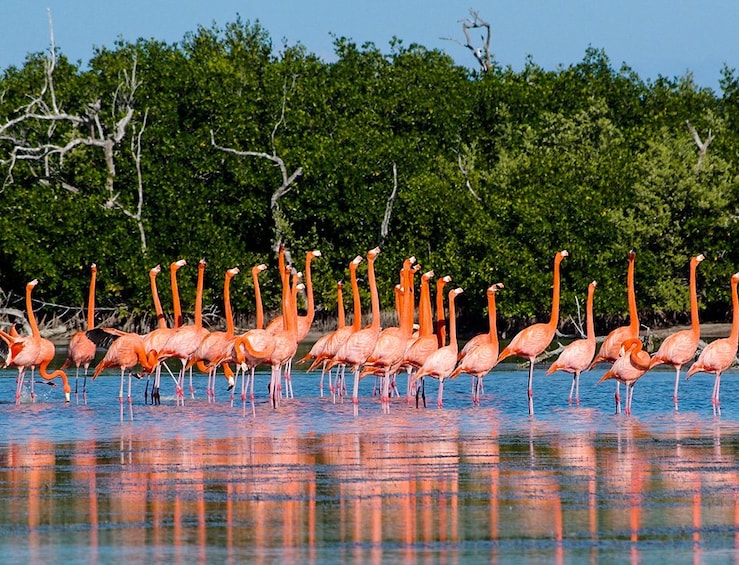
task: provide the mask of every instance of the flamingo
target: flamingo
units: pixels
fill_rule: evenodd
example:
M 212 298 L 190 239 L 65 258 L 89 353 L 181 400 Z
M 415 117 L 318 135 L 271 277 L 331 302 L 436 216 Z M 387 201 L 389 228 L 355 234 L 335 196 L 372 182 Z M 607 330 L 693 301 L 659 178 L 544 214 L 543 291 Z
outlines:
M 598 384 L 612 378 L 626 385 L 626 396 L 625 411 L 626 415 L 630 415 L 633 396 L 633 391 L 637 380 L 646 373 L 649 368 L 651 359 L 648 353 L 642 350 L 642 342 L 638 339 L 630 338 L 623 342 L 620 354 L 610 369 L 601 378 L 598 382 Z
M 529 362 L 528 389 L 528 403 L 529 415 L 534 415 L 533 396 L 533 376 L 535 359 L 549 346 L 555 334 L 559 318 L 560 282 L 560 262 L 569 255 L 565 249 L 555 254 L 554 263 L 554 280 L 551 316 L 549 323 L 538 323 L 524 329 L 517 334 L 506 348 L 499 355 L 497 363 L 510 356 L 518 356 L 528 358 Z
M 370 372 L 379 372 L 382 378 L 381 402 L 385 405 L 389 403 L 389 385 L 391 377 L 399 368 L 410 339 L 412 332 L 414 302 L 411 290 L 412 278 L 411 264 L 416 258 L 410 258 L 405 262 L 402 274 L 404 279 L 400 295 L 401 316 L 399 322 L 399 326 L 386 328 L 381 331 L 373 350 L 366 360 L 365 368 L 359 378 Z
M 86 331 L 94 327 L 95 289 L 97 269 L 96 264 L 91 264 L 91 276 L 88 300 L 87 326 L 86 330 L 78 331 L 72 337 L 68 346 L 68 356 L 60 368 L 63 370 L 74 364 L 76 368 L 75 375 L 75 398 L 78 399 L 78 378 L 80 366 L 84 368 L 83 393 L 83 401 L 86 401 L 86 383 L 89 367 L 94 359 L 96 352 L 96 346 L 86 335 Z
M 449 312 L 449 344 L 436 350 L 430 354 L 422 366 L 412 379 L 417 380 L 426 376 L 430 376 L 439 380 L 439 385 L 437 401 L 437 407 L 443 408 L 443 391 L 444 379 L 452 375 L 457 361 L 458 347 L 456 333 L 455 297 L 463 292 L 463 288 L 456 288 L 448 292 Z
M 176 328 L 181 325 L 182 317 L 176 273 L 179 269 L 186 265 L 186 261 L 182 259 L 170 263 L 170 279 L 173 302 L 174 316 L 174 323 L 175 327 L 169 328 L 164 315 L 157 289 L 156 278 L 162 268 L 158 265 L 149 270 L 150 283 L 153 301 L 157 318 L 158 327 L 143 336 L 146 352 L 162 350 L 167 341 L 174 333 Z M 162 363 L 157 363 L 155 370 L 154 379 L 151 396 L 153 404 L 160 404 L 160 395 L 159 391 Z M 148 376 L 147 378 L 147 391 L 148 389 Z M 145 390 L 145 403 L 147 395 Z
M 188 365 L 198 364 L 198 368 L 208 374 L 207 396 L 209 401 L 215 401 L 215 388 L 216 374 L 218 366 L 230 357 L 233 350 L 232 339 L 234 335 L 234 327 L 230 296 L 230 282 L 240 271 L 237 267 L 226 270 L 223 294 L 226 325 L 226 331 L 214 331 L 207 334 L 189 360 Z M 234 386 L 233 374 L 229 375 L 227 370 L 225 369 L 230 391 Z
M 358 388 L 360 377 L 360 369 L 374 349 L 380 333 L 380 311 L 379 296 L 377 288 L 374 267 L 375 260 L 380 251 L 380 247 L 375 247 L 367 253 L 369 287 L 370 288 L 372 309 L 372 320 L 370 326 L 351 334 L 339 349 L 326 368 L 330 369 L 337 364 L 341 364 L 351 367 L 354 377 L 353 395 L 352 399 L 356 407 L 358 403 Z
M 186 366 L 204 338 L 208 335 L 209 331 L 202 327 L 202 301 L 204 278 L 204 272 L 206 264 L 205 259 L 200 259 L 198 267 L 198 277 L 195 304 L 195 317 L 194 324 L 180 326 L 172 334 L 158 353 L 158 362 L 171 357 L 180 359 L 182 366 L 179 372 L 177 390 L 178 401 L 184 405 L 184 381 Z M 190 378 L 190 387 L 191 397 L 195 398 L 192 384 L 192 372 Z
M 455 378 L 463 372 L 473 376 L 473 404 L 479 405 L 482 388 L 482 380 L 496 365 L 499 352 L 499 342 L 497 332 L 497 318 L 495 296 L 498 290 L 504 288 L 503 283 L 497 283 L 490 286 L 487 290 L 489 329 L 488 333 L 478 334 L 486 339 L 477 339 L 477 345 L 469 349 L 464 357 L 458 358 L 458 365 L 450 377 Z
M 128 403 L 131 404 L 131 370 L 139 363 L 146 373 L 151 373 L 157 365 L 157 351 L 146 351 L 143 337 L 138 334 L 125 332 L 111 328 L 94 328 L 87 332 L 87 336 L 99 346 L 108 348 L 103 358 L 96 367 L 92 377 L 93 381 L 107 368 L 117 367 L 121 369 L 119 396 L 119 401 L 122 407 L 123 401 L 125 372 L 129 370 L 128 395 Z
M 697 267 L 704 259 L 704 255 L 700 254 L 690 259 L 690 283 L 691 325 L 690 329 L 676 332 L 668 336 L 662 343 L 658 351 L 652 358 L 650 368 L 663 363 L 671 365 L 675 368 L 676 373 L 673 398 L 675 410 L 678 410 L 678 391 L 681 366 L 694 358 L 700 339 L 700 326 L 698 310 L 696 276 Z
M 357 268 L 359 264 L 363 259 L 361 256 L 357 256 L 349 263 L 350 279 L 352 289 L 353 305 L 354 312 L 352 325 L 339 328 L 330 334 L 323 352 L 316 356 L 308 371 L 310 371 L 320 363 L 323 363 L 322 376 L 328 370 L 330 380 L 331 370 L 330 366 L 332 360 L 349 337 L 352 334 L 360 331 L 362 318 L 360 296 L 357 278 Z M 329 388 L 332 393 L 332 398 L 334 402 L 337 393 L 341 396 L 343 392 L 344 385 L 343 380 L 343 373 L 345 365 L 342 363 L 341 373 L 337 372 L 337 376 L 335 380 L 333 389 L 329 381 Z
M 304 363 L 310 360 L 314 360 L 324 354 L 334 332 L 330 332 L 320 336 L 305 356 L 299 360 L 299 363 Z M 345 327 L 345 311 L 343 299 L 343 281 L 337 282 L 337 314 L 338 318 L 337 325 L 337 330 Z M 324 397 L 324 387 L 323 387 L 325 372 L 325 367 L 328 362 L 328 358 L 323 358 L 323 368 L 319 385 L 320 397 Z M 331 377 L 329 374 L 329 388 L 332 388 Z
M 731 276 L 732 314 L 732 325 L 729 337 L 715 340 L 708 344 L 701 352 L 696 362 L 692 365 L 687 374 L 686 380 L 691 378 L 695 374 L 700 372 L 715 373 L 715 378 L 711 401 L 713 406 L 714 414 L 720 414 L 720 382 L 721 374 L 731 366 L 736 358 L 739 339 L 739 299 L 737 295 L 737 285 L 739 281 L 739 272 Z
M 298 342 L 303 341 L 306 337 L 310 330 L 315 316 L 315 307 L 311 271 L 311 263 L 314 258 L 321 256 L 321 250 L 313 250 L 306 253 L 305 268 L 305 273 L 306 311 L 306 316 L 298 316 L 297 336 Z M 267 328 L 270 333 L 275 334 L 283 329 L 283 321 L 282 316 L 279 316 L 271 321 Z
M 473 376 L 472 390 L 473 398 L 473 404 L 479 405 L 480 396 L 483 390 L 482 379 L 496 365 L 499 352 L 499 342 L 497 332 L 497 318 L 495 296 L 498 290 L 504 288 L 503 283 L 495 283 L 486 290 L 488 306 L 488 313 L 489 329 L 487 333 L 479 334 L 467 342 L 465 355 L 458 353 L 458 365 L 453 374 L 455 378 L 463 372 Z M 467 361 L 467 355 L 481 348 L 471 359 Z M 471 342 L 474 342 L 472 346 L 468 347 Z
M 473 349 L 481 344 L 490 342 L 493 338 L 497 340 L 497 335 L 493 336 L 496 326 L 496 320 L 494 320 L 495 310 L 492 311 L 488 309 L 489 332 L 478 334 L 474 336 L 467 342 L 458 355 L 458 361 L 460 361 Z M 494 294 L 499 288 L 503 288 L 503 283 L 495 283 L 497 284 L 488 288 L 486 292 L 488 300 L 488 307 L 490 309 L 491 299 L 494 305 Z
M 579 405 L 579 380 L 581 372 L 587 369 L 593 358 L 596 347 L 593 314 L 593 307 L 594 293 L 598 282 L 592 281 L 588 286 L 586 313 L 586 338 L 575 340 L 566 346 L 557 359 L 546 372 L 547 375 L 559 370 L 574 374 L 568 401 L 571 405 L 574 390 L 576 405 Z
M 431 299 L 430 294 L 424 291 L 424 278 L 429 279 L 434 276 L 433 270 L 422 275 L 422 281 L 419 312 L 426 311 L 423 319 L 419 319 L 420 324 L 419 335 L 409 346 L 404 356 L 403 363 L 408 375 L 407 397 L 410 402 L 416 388 L 416 400 L 418 404 L 418 394 L 422 393 L 425 406 L 425 393 L 423 389 L 424 380 L 420 380 L 420 387 L 415 387 L 412 375 L 413 371 L 419 369 L 433 352 L 445 345 L 445 337 L 441 337 L 440 328 L 443 328 L 443 334 L 446 334 L 445 318 L 443 302 L 443 287 L 452 280 L 448 275 L 437 280 L 437 299 L 436 303 L 437 317 L 437 335 L 433 331 L 433 322 L 430 310 Z
M 37 278 L 26 284 L 26 304 L 29 324 L 32 332 L 31 336 L 19 336 L 14 330 L 9 333 L 0 332 L 0 338 L 7 342 L 10 353 L 10 360 L 7 364 L 18 368 L 18 374 L 16 394 L 16 404 L 20 404 L 20 399 L 25 372 L 28 367 L 34 368 L 39 366 L 39 374 L 45 381 L 50 381 L 58 376 L 62 379 L 66 403 L 70 401 L 71 390 L 66 373 L 59 369 L 49 373 L 47 369 L 54 357 L 55 351 L 53 343 L 46 339 L 41 337 L 33 309 L 32 300 L 32 291 L 38 283 Z M 35 399 L 32 375 L 31 382 L 31 400 Z
M 639 329 L 640 329 L 635 296 L 634 274 L 635 268 L 635 251 L 630 249 L 628 257 L 627 282 L 627 296 L 630 321 L 629 325 L 620 327 L 613 330 L 608 334 L 602 344 L 598 353 L 588 368 L 588 371 L 601 362 L 606 362 L 613 363 L 619 357 L 621 346 L 626 339 L 639 339 Z M 619 381 L 617 379 L 615 391 L 615 397 L 617 409 L 617 413 L 621 412 L 620 401 Z
M 234 338 L 233 343 L 234 355 L 241 368 L 243 374 L 242 381 L 242 402 L 246 401 L 246 392 L 251 381 L 251 390 L 250 394 L 252 401 L 254 397 L 254 380 L 255 370 L 258 365 L 266 361 L 274 349 L 275 345 L 274 336 L 264 329 L 264 312 L 258 275 L 268 268 L 266 264 L 254 265 L 251 271 L 255 292 L 256 321 L 254 328 Z M 247 379 L 247 371 L 251 372 Z
M 281 395 L 281 373 L 282 367 L 287 365 L 294 356 L 297 350 L 297 308 L 296 304 L 297 292 L 305 287 L 303 283 L 297 283 L 301 273 L 294 275 L 294 282 L 291 290 L 289 280 L 289 274 L 287 269 L 283 269 L 282 277 L 283 291 L 282 305 L 283 329 L 274 335 L 274 347 L 266 361 L 271 367 L 271 379 L 269 387 L 272 407 L 278 408 Z

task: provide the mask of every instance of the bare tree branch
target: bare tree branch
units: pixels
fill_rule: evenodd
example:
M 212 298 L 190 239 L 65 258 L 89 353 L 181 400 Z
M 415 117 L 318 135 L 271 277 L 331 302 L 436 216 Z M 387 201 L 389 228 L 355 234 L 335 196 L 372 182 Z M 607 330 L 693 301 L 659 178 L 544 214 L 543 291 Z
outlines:
M 699 149 L 699 156 L 698 161 L 696 167 L 700 170 L 703 160 L 707 153 L 707 149 L 715 137 L 709 128 L 708 136 L 705 142 L 702 141 L 697 131 L 687 119 L 686 124 L 689 130 L 692 135 L 695 142 Z
M 492 59 L 490 51 L 490 45 L 492 34 L 491 25 L 482 18 L 477 10 L 471 9 L 469 11 L 471 16 L 460 21 L 465 39 L 465 44 L 459 41 L 451 38 L 443 38 L 455 42 L 465 47 L 470 50 L 480 66 L 481 70 L 485 72 L 489 71 L 492 67 Z M 472 42 L 469 31 L 474 29 L 485 29 L 485 34 L 481 36 L 481 46 L 476 47 Z
M 294 86 L 297 77 L 293 77 L 290 87 L 286 78 L 283 88 L 283 96 L 281 104 L 280 115 L 271 132 L 270 141 L 272 154 L 260 151 L 243 150 L 222 146 L 216 142 L 214 131 L 210 129 L 211 144 L 218 150 L 240 157 L 254 157 L 269 160 L 280 169 L 282 181 L 279 187 L 275 189 L 270 198 L 270 208 L 272 212 L 275 232 L 275 250 L 283 239 L 285 228 L 288 224 L 279 206 L 279 200 L 295 188 L 295 182 L 303 173 L 302 166 L 297 167 L 290 175 L 284 160 L 277 154 L 276 137 L 278 129 L 285 121 L 287 98 L 288 91 Z
M 380 234 L 381 240 L 383 243 L 389 231 L 389 224 L 391 217 L 393 205 L 398 191 L 397 172 L 397 167 L 395 162 L 392 163 L 393 177 L 393 189 L 386 203 L 386 208 L 381 227 L 381 232 Z
M 481 200 L 479 196 L 473 188 L 470 181 L 469 177 L 469 173 L 473 166 L 473 160 L 469 153 L 463 157 L 462 153 L 460 151 L 458 154 L 458 166 L 463 177 L 465 181 L 465 185 L 474 198 L 479 201 Z

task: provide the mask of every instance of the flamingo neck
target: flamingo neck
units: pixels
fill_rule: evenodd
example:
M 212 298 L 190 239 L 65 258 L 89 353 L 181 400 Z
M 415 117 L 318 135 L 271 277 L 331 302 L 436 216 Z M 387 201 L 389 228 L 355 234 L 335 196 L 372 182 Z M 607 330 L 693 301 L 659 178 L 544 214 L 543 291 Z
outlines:
M 360 295 L 359 291 L 356 271 L 357 267 L 357 263 L 352 263 L 350 267 L 350 273 L 354 306 L 354 317 L 352 327 L 353 332 L 358 332 L 361 328 L 361 310 Z
M 456 292 L 451 292 L 448 299 L 449 303 L 449 347 L 450 347 L 456 350 L 457 348 L 456 319 L 455 304 Z
M 26 287 L 26 305 L 28 317 L 29 324 L 31 328 L 33 337 L 40 338 L 40 333 L 35 316 L 33 309 L 32 300 L 32 291 L 35 285 L 29 284 Z
M 698 262 L 695 258 L 691 260 L 690 269 L 690 294 L 691 316 L 691 330 L 693 337 L 697 339 L 700 335 L 700 325 L 698 309 L 697 293 L 696 273 Z
M 739 280 L 732 278 L 732 300 L 733 312 L 731 334 L 730 332 L 729 341 L 735 349 L 739 341 L 739 298 L 737 295 L 737 283 Z
M 594 323 L 593 312 L 594 294 L 595 288 L 592 283 L 588 288 L 588 292 L 586 310 L 586 336 L 588 341 L 595 342 L 595 336 Z
M 201 262 L 198 267 L 198 276 L 196 292 L 195 309 L 195 318 L 194 325 L 199 328 L 202 327 L 202 304 L 203 296 L 204 274 L 205 263 Z
M 174 327 L 179 328 L 182 324 L 183 320 L 179 293 L 176 274 L 179 267 L 174 263 L 173 263 L 170 270 L 170 274 L 172 294 L 174 317 Z
M 230 273 L 227 272 L 224 284 L 224 303 L 226 322 L 226 333 L 228 337 L 234 336 L 234 328 L 233 317 L 230 298 L 230 281 L 232 277 Z
M 156 280 L 157 273 L 157 271 L 150 272 L 150 284 L 152 292 L 152 296 L 156 314 L 157 316 L 157 320 L 158 328 L 166 328 L 167 326 L 157 289 Z
M 489 342 L 497 348 L 498 346 L 497 323 L 497 316 L 496 307 L 495 292 L 491 292 L 488 297 L 489 321 Z
M 412 328 L 414 316 L 414 307 L 415 307 L 412 289 L 413 281 L 413 274 L 409 271 L 406 277 L 408 283 L 403 293 L 404 298 L 403 301 L 403 315 L 400 321 L 400 327 L 403 336 L 408 337 L 412 334 Z M 421 292 L 423 296 L 423 289 Z
M 338 322 L 338 328 L 342 328 L 345 327 L 345 311 L 343 299 L 343 286 L 340 282 L 337 286 L 337 300 Z
M 560 254 L 555 259 L 554 270 L 553 293 L 551 315 L 549 325 L 552 331 L 556 330 L 559 320 L 560 287 L 560 265 L 562 258 Z
M 314 303 L 314 299 L 311 272 L 311 262 L 314 254 L 311 251 L 306 257 L 305 277 L 306 291 L 306 306 L 307 310 L 306 317 L 311 324 L 315 316 Z
M 634 336 L 638 336 L 639 332 L 639 322 L 635 294 L 634 274 L 635 266 L 635 259 L 630 257 L 627 274 L 627 291 L 628 305 L 630 320 L 629 328 Z
M 429 277 L 422 277 L 421 282 L 421 286 L 419 300 L 419 332 L 421 336 L 429 336 L 433 334 L 433 317 L 430 293 Z
M 252 274 L 255 292 L 256 314 L 256 329 L 263 329 L 264 325 L 264 314 L 260 287 L 258 277 L 258 271 L 254 270 Z
M 88 313 L 87 326 L 88 330 L 94 328 L 94 319 L 95 297 L 96 273 L 96 268 L 93 268 L 91 274 L 91 279 L 88 300 Z
M 446 323 L 443 300 L 443 290 L 446 282 L 442 277 L 437 283 L 436 306 L 436 312 L 437 316 L 436 321 L 436 331 L 438 347 L 443 347 L 446 342 Z
M 368 259 L 368 274 L 371 297 L 371 306 L 372 316 L 371 327 L 376 330 L 379 330 L 380 326 L 380 310 L 379 295 L 376 282 L 376 278 L 374 268 L 374 263 L 375 257 L 371 255 Z

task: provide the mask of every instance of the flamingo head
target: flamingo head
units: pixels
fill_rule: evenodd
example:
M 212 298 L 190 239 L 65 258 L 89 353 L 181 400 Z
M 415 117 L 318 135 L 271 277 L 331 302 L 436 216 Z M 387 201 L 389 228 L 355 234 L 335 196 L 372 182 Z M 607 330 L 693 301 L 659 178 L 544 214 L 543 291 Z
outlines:
M 434 277 L 434 272 L 433 270 L 425 272 L 422 276 L 423 279 L 429 280 Z
M 160 265 L 156 265 L 156 266 L 151 269 L 150 269 L 149 273 L 151 277 L 156 277 L 161 271 L 161 267 Z

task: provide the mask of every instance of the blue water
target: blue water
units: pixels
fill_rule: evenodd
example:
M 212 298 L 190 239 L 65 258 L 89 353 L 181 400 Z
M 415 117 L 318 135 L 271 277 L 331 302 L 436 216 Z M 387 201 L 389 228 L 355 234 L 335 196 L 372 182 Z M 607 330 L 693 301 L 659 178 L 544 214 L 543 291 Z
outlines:
M 722 414 L 715 417 L 710 403 L 713 375 L 699 374 L 681 385 L 679 412 L 673 409 L 674 371 L 653 369 L 636 384 L 632 416 L 614 415 L 613 382 L 594 385 L 606 367 L 582 375 L 579 408 L 567 405 L 571 376 L 563 373 L 544 376 L 545 366 L 537 368 L 534 383 L 535 416 L 528 416 L 525 367 L 506 363 L 487 376 L 481 406 L 472 406 L 469 375 L 445 383 L 444 408 L 435 407 L 437 381 L 426 382 L 427 409 L 395 397 L 385 414 L 368 378 L 361 381 L 359 406 L 319 396 L 318 374 L 293 371 L 294 396 L 273 410 L 267 396 L 268 373 L 258 372 L 255 403 L 231 402 L 221 375 L 214 405 L 205 396 L 206 376 L 195 374 L 196 399 L 186 394 L 185 406 L 176 406 L 171 379 L 162 381 L 162 406 L 144 405 L 144 381 L 133 381 L 132 402 L 119 404 L 117 372 L 106 373 L 88 387 L 88 400 L 64 404 L 61 388 L 36 383 L 36 403 L 25 392 L 21 406 L 14 405 L 15 371 L 0 371 L 0 528 L 0 554 L 6 562 L 73 561 L 106 562 L 249 562 L 444 561 L 612 562 L 657 560 L 735 562 L 739 541 L 739 373 L 730 370 L 722 378 Z

